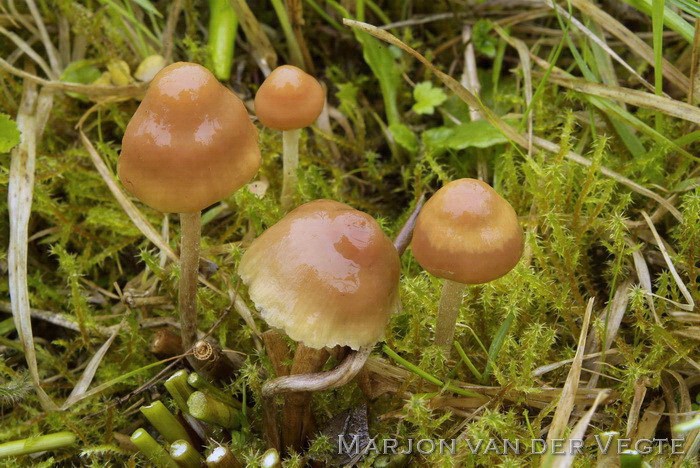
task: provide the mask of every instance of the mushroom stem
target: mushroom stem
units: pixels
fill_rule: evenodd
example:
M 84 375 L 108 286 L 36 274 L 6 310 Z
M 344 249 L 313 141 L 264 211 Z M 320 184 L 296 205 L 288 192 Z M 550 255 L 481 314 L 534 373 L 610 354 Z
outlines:
M 182 345 L 185 352 L 190 351 L 197 338 L 197 292 L 201 228 L 201 212 L 197 211 L 193 213 L 180 213 L 182 237 L 181 241 L 180 264 L 179 295 L 179 303 L 181 327 Z
M 285 404 L 282 431 L 284 447 L 292 447 L 296 450 L 300 449 L 306 437 L 310 434 L 314 423 L 310 408 L 312 392 L 325 390 L 339 387 L 351 381 L 362 369 L 370 354 L 372 346 L 363 347 L 356 351 L 351 352 L 336 369 L 326 372 L 319 372 L 328 357 L 328 353 L 325 349 L 319 350 L 308 347 L 300 343 L 296 353 L 292 367 L 292 375 L 274 379 L 263 385 L 262 391 L 263 397 L 268 399 L 282 393 L 288 393 Z
M 286 395 L 282 421 L 282 441 L 284 449 L 290 447 L 297 451 L 301 450 L 306 439 L 315 429 L 315 421 L 310 408 L 312 393 L 295 392 Z M 320 371 L 330 355 L 326 349 L 314 349 L 299 343 L 292 362 L 291 375 L 306 375 Z
M 466 285 L 450 280 L 445 280 L 442 291 L 438 311 L 435 339 L 435 344 L 442 347 L 448 355 L 452 345 L 454 336 L 455 328 L 460 307 L 463 299 L 463 295 Z
M 281 205 L 284 210 L 288 210 L 293 203 L 294 195 L 296 191 L 297 184 L 298 150 L 300 133 L 300 129 L 283 130 L 283 185 L 281 199 Z

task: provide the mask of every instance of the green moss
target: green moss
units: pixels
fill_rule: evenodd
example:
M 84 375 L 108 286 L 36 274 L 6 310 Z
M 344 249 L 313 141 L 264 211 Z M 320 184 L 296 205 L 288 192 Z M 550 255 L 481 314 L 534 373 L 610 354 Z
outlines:
M 648 387 L 642 407 L 678 384 L 667 376 L 696 373 L 692 363 L 700 361 L 695 340 L 686 333 L 691 324 L 673 319 L 686 300 L 639 212 L 653 213 L 659 205 L 603 174 L 604 167 L 674 200 L 684 223 L 667 214 L 654 220 L 675 267 L 695 302 L 700 302 L 698 263 L 700 256 L 700 191 L 695 161 L 624 124 L 622 131 L 584 95 L 544 82 L 531 105 L 535 135 L 560 144 L 559 153 L 531 152 L 497 140 L 479 149 L 465 143 L 436 146 L 427 131 L 448 132 L 469 120 L 469 108 L 451 92 L 429 115 L 416 114 L 411 82 L 445 90 L 432 73 L 391 46 L 383 51 L 380 65 L 402 79 L 391 89 L 380 86 L 352 33 L 340 34 L 308 7 L 303 32 L 319 75 L 327 86 L 332 111 L 333 136 L 315 127 L 302 132 L 298 204 L 323 197 L 346 202 L 375 216 L 387 234 L 396 235 L 422 193 L 430 194 L 448 180 L 476 176 L 478 160 L 485 162 L 493 186 L 515 207 L 525 230 L 525 257 L 506 278 L 467 289 L 455 337 L 480 373 L 485 369 L 490 344 L 507 316 L 515 317 L 485 384 L 498 388 L 487 405 L 470 408 L 434 408 L 435 389 L 414 374 L 399 383 L 399 394 L 385 393 L 370 403 L 370 434 L 377 439 L 466 438 L 529 439 L 545 433 L 558 404 L 546 390 L 564 387 L 570 367 L 566 364 L 540 374 L 537 369 L 574 358 L 587 301 L 596 298 L 590 334 L 602 342 L 608 329 L 605 308 L 628 278 L 632 281 L 627 310 L 612 345 L 616 353 L 605 358 L 596 387 L 612 390 L 614 398 L 599 409 L 589 434 L 605 430 L 625 431 L 639 382 Z M 0 442 L 69 429 L 79 437 L 78 449 L 43 455 L 31 463 L 99 466 L 136 463 L 114 439 L 113 432 L 130 433 L 140 423 L 130 406 L 163 392 L 157 383 L 137 395 L 130 395 L 164 368 L 148 350 L 152 331 L 141 326 L 147 319 L 176 316 L 178 265 L 161 262 L 160 252 L 142 236 L 97 173 L 74 127 L 93 104 L 57 92 L 48 125 L 38 147 L 30 232 L 28 286 L 32 308 L 63 314 L 80 329 L 76 332 L 37 320 L 33 322 L 39 373 L 46 391 L 59 402 L 68 397 L 88 361 L 105 340 L 96 330 L 124 323 L 98 368 L 91 388 L 130 375 L 64 412 L 44 413 L 32 391 L 27 393 L 26 366 L 15 330 L 0 337 L 0 404 L 4 413 Z M 274 224 L 284 215 L 278 203 L 281 185 L 281 134 L 261 127 L 260 140 L 263 162 L 258 178 L 270 184 L 262 197 L 244 188 L 206 212 L 202 243 L 219 269 L 210 281 L 225 294 L 199 288 L 200 328 L 208 331 L 229 307 L 229 293 L 236 292 L 253 311 L 245 286 L 238 284 L 236 268 L 248 240 Z M 54 40 L 58 25 L 68 23 L 71 39 L 85 37 L 87 58 L 102 73 L 110 60 L 125 60 L 134 70 L 146 53 L 158 52 L 167 16 L 165 1 L 78 2 L 37 2 Z M 401 313 L 391 317 L 386 343 L 404 358 L 442 381 L 475 382 L 466 365 L 444 357 L 432 343 L 441 281 L 423 272 L 408 249 L 402 258 Z M 252 467 L 266 449 L 261 422 L 261 372 L 272 376 L 272 367 L 243 320 L 234 309 L 212 334 L 225 348 L 247 354 L 243 370 L 220 385 L 237 398 L 246 395 L 251 426 L 233 450 Z M 482 102 L 526 132 L 523 72 L 509 73 L 521 60 L 511 48 L 502 49 L 507 59 L 494 80 L 491 54 L 503 44 L 488 20 L 480 19 L 477 40 Z M 82 127 L 110 170 L 115 174 L 122 135 L 138 101 L 124 99 L 101 103 Z M 458 41 L 446 49 L 441 46 L 460 35 L 461 24 L 449 21 L 391 30 L 458 79 L 464 55 Z M 205 2 L 187 1 L 175 31 L 174 60 L 205 61 Z M 534 53 L 581 77 L 583 70 L 565 41 L 557 52 L 561 24 L 553 16 L 535 20 L 543 37 L 513 29 L 512 36 L 527 40 Z M 410 466 L 529 466 L 533 459 L 483 453 L 472 457 L 461 448 L 455 457 L 440 453 L 410 458 Z M 314 395 L 313 406 L 321 427 L 329 418 L 366 400 L 356 384 Z M 230 86 L 249 100 L 261 81 L 248 41 L 242 41 Z M 15 120 L 23 92 L 22 79 L 5 73 L 0 78 L 0 107 Z M 377 1 L 394 22 L 441 11 L 440 6 L 416 1 L 412 12 L 400 2 Z M 0 218 L 8 220 L 7 192 L 11 155 L 0 153 Z M 407 150 L 390 140 L 384 102 L 397 104 L 391 114 L 413 145 Z M 253 6 L 284 63 L 286 50 L 276 35 L 277 19 L 262 7 Z M 671 141 L 690 133 L 687 123 L 667 116 L 659 130 Z M 7 274 L 9 223 L 0 224 L 0 275 Z M 149 295 L 165 298 L 159 305 L 131 307 L 118 296 Z M 637 251 L 648 264 L 653 298 L 638 283 Z M 688 55 L 687 45 L 669 43 L 663 54 L 675 64 Z M 634 117 L 654 128 L 656 112 L 627 106 Z M 160 231 L 164 216 L 137 203 L 144 216 Z M 613 68 L 623 86 L 644 90 L 623 68 Z M 170 246 L 177 252 L 179 231 L 177 216 L 170 216 Z M 625 61 L 642 72 L 645 65 L 629 50 L 618 50 Z M 0 42 L 0 57 L 11 57 L 16 47 L 10 41 Z M 592 160 L 588 167 L 565 157 L 572 150 Z M 590 466 L 596 454 L 589 448 L 576 466 Z M 285 466 L 304 466 L 303 453 L 287 458 Z M 10 302 L 8 284 L 0 281 L 0 303 Z M 360 466 L 391 462 L 371 454 Z M 594 60 L 590 44 L 583 45 L 580 60 Z M 323 453 L 329 441 L 317 439 L 311 452 Z M 598 62 L 587 65 L 602 82 L 603 70 Z M 29 459 L 2 460 L 6 466 L 25 466 Z M 163 17 L 144 11 L 143 4 L 152 4 Z M 45 48 L 33 41 L 34 49 L 47 61 Z M 642 33 L 646 25 L 635 22 L 628 27 Z M 697 155 L 698 142 L 683 148 Z M 667 90 L 679 101 L 684 90 Z M 27 41 L 28 31 L 14 30 Z M 681 403 L 678 389 L 671 398 Z M 24 56 L 15 65 L 25 67 Z

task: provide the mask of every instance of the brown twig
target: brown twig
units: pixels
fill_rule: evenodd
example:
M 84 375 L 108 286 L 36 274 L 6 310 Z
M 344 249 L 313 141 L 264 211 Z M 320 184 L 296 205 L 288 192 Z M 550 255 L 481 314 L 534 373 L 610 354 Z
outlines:
M 393 243 L 399 254 L 400 257 L 408 246 L 410 244 L 417 219 L 425 200 L 425 195 L 423 192 L 419 198 L 414 209 L 397 235 Z

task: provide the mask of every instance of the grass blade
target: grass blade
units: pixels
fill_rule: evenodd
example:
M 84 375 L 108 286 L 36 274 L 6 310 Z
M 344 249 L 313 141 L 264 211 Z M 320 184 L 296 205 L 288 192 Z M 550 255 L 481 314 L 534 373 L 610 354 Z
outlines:
M 681 35 L 687 42 L 692 43 L 694 32 L 694 28 L 680 16 L 668 7 L 663 4 L 663 0 L 661 0 L 662 5 L 659 8 L 663 7 L 663 23 L 671 29 Z M 622 0 L 626 3 L 632 6 L 642 12 L 650 16 L 654 19 L 654 7 L 651 1 L 655 2 L 659 0 Z
M 514 320 L 515 316 L 514 312 L 510 312 L 501 325 L 494 338 L 489 348 L 488 358 L 482 378 L 482 383 L 486 382 L 490 376 L 493 368 L 493 363 L 497 357 L 501 349 L 510 328 Z
M 451 90 L 456 94 L 468 105 L 478 109 L 484 118 L 500 129 L 509 140 L 521 147 L 527 149 L 529 145 L 527 136 L 522 135 L 514 128 L 509 125 L 487 107 L 475 96 L 463 87 L 454 79 L 440 70 L 422 55 L 389 33 L 371 25 L 344 18 L 343 23 L 353 28 L 359 29 L 402 49 L 414 57 L 429 68 Z M 679 220 L 683 220 L 679 211 L 662 196 L 601 165 L 600 172 L 636 192 L 655 200 L 662 205 Z M 533 144 L 545 150 L 557 154 L 561 151 L 559 145 L 533 135 Z M 564 157 L 588 167 L 592 164 L 591 160 L 569 150 Z
M 564 436 L 566 427 L 574 407 L 574 402 L 579 382 L 589 325 L 591 315 L 594 303 L 594 298 L 591 298 L 588 302 L 584 317 L 575 357 L 560 396 L 554 416 L 547 435 L 547 441 L 549 445 L 553 439 L 560 439 Z
M 8 207 L 10 222 L 10 242 L 8 255 L 9 288 L 12 312 L 34 388 L 44 410 L 56 410 L 57 406 L 41 387 L 31 321 L 31 314 L 27 281 L 28 227 L 33 197 L 37 140 L 43 132 L 43 128 L 53 103 L 53 94 L 48 90 L 37 94 L 36 86 L 25 80 L 22 106 L 17 118 L 17 124 L 21 134 L 20 144 L 12 151 L 8 192 Z
M 654 54 L 654 66 L 655 88 L 655 95 L 660 96 L 663 90 L 663 72 L 662 68 L 663 54 L 663 34 L 664 12 L 664 0 L 653 0 L 652 7 L 653 44 Z M 656 117 L 656 128 L 659 132 L 663 125 L 663 118 L 661 114 L 657 112 Z

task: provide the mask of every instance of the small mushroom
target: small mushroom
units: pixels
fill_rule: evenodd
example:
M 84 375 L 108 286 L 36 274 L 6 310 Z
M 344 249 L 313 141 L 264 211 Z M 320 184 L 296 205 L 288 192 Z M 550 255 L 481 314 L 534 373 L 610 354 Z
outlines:
M 360 371 L 374 344 L 382 338 L 389 316 L 400 308 L 398 289 L 400 270 L 398 252 L 373 218 L 342 203 L 328 200 L 318 200 L 300 206 L 256 239 L 242 257 L 238 273 L 249 289 L 249 294 L 265 321 L 272 327 L 282 330 L 298 344 L 289 377 L 281 377 L 267 383 L 262 394 L 268 398 L 277 393 L 295 391 L 287 397 L 283 421 L 283 446 L 299 449 L 309 432 L 310 408 L 310 391 L 336 387 L 348 382 Z M 321 370 L 328 356 L 327 347 L 346 346 L 353 350 L 335 370 L 326 373 L 312 374 Z
M 466 285 L 480 284 L 492 281 L 505 275 L 518 263 L 523 251 L 523 233 L 516 214 L 512 206 L 486 183 L 473 179 L 459 179 L 449 183 L 437 191 L 426 203 L 419 215 L 413 235 L 412 246 L 414 257 L 424 269 L 435 276 L 445 279 L 438 311 L 435 343 L 449 351 L 452 345 L 457 317 Z
M 291 207 L 296 190 L 297 182 L 298 152 L 300 129 L 310 126 L 319 116 L 325 103 L 325 93 L 322 87 L 316 79 L 295 66 L 285 65 L 276 68 L 265 80 L 259 89 L 255 97 L 255 111 L 258 118 L 263 125 L 283 132 L 283 186 L 281 198 L 281 204 L 285 210 Z
M 153 79 L 143 100 L 126 128 L 118 165 L 119 176 L 125 188 L 144 203 L 159 211 L 180 213 L 182 236 L 180 263 L 179 305 L 181 319 L 183 348 L 189 350 L 196 339 L 196 296 L 201 228 L 201 210 L 233 194 L 255 175 L 260 164 L 257 130 L 251 121 L 244 105 L 232 92 L 220 84 L 208 70 L 198 64 L 179 62 L 162 69 Z

